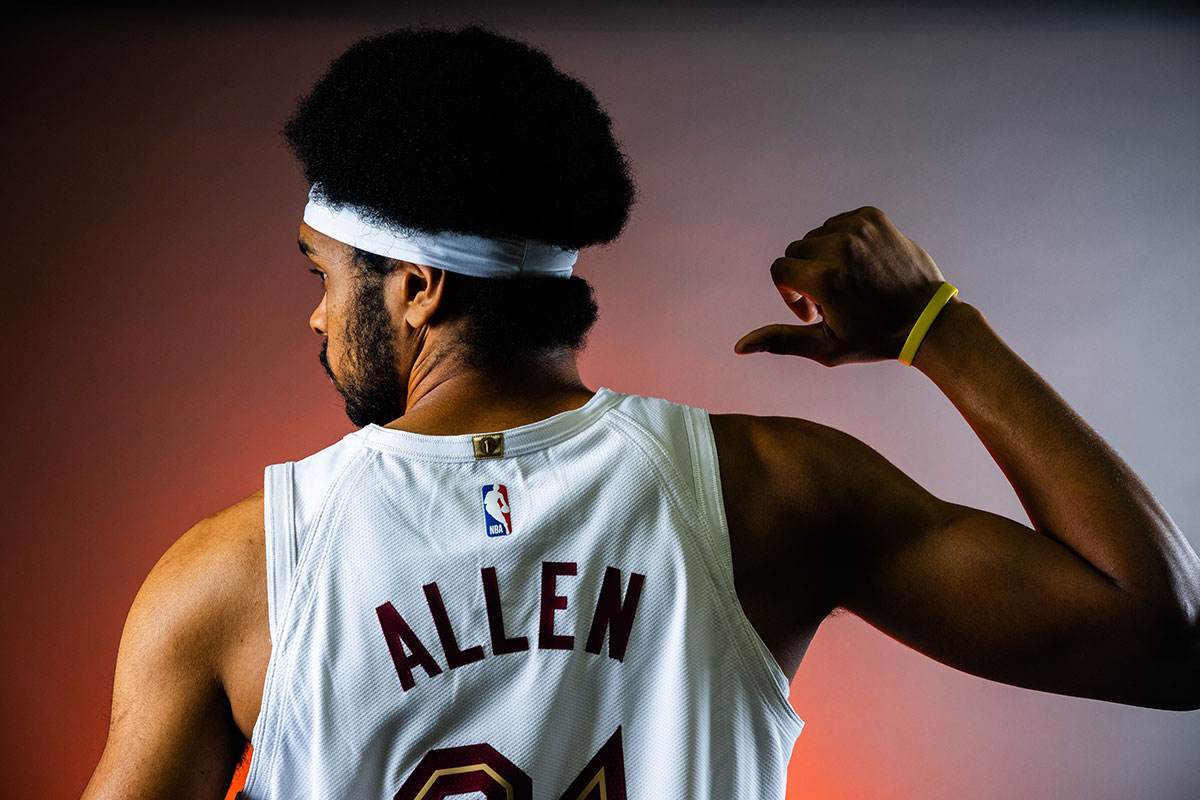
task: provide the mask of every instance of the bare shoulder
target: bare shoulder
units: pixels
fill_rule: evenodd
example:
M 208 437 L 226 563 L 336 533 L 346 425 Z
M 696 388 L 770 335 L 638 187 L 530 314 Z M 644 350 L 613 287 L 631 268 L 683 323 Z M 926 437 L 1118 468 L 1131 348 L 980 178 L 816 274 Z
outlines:
M 264 671 L 270 648 L 267 618 L 266 567 L 263 489 L 259 489 L 248 497 L 197 522 L 173 543 L 153 568 L 139 592 L 129 617 L 132 623 L 136 613 L 154 618 L 156 630 L 176 638 L 175 646 L 190 651 L 194 669 L 206 671 L 226 694 L 239 727 L 248 738 L 261 696 L 261 680 L 256 685 L 254 677 Z
M 204 550 L 218 550 L 230 555 L 229 549 L 239 550 L 245 548 L 263 550 L 263 545 L 256 535 L 264 531 L 264 491 L 259 489 L 251 495 L 202 519 L 186 532 L 175 544 L 185 548 L 195 547 L 197 552 Z
M 792 536 L 801 535 L 803 531 L 826 536 L 848 533 L 846 525 L 873 521 L 861 508 L 864 496 L 884 499 L 879 493 L 912 496 L 921 492 L 917 484 L 867 444 L 852 435 L 827 425 L 799 418 L 737 414 L 712 414 L 710 419 L 722 462 L 729 461 L 737 470 L 730 479 L 751 484 L 746 490 L 758 493 L 790 510 L 784 526 L 792 529 Z
M 747 464 L 760 463 L 764 466 L 786 466 L 791 470 L 818 437 L 839 434 L 835 429 L 805 419 L 781 416 L 762 416 L 738 413 L 720 414 L 710 413 L 709 418 L 718 447 L 729 450 L 730 457 Z
M 834 428 L 801 418 L 739 414 L 709 414 L 720 460 L 723 485 L 735 490 L 732 496 L 726 492 L 726 504 L 755 506 L 772 532 L 784 536 L 788 542 L 801 543 L 826 529 L 836 511 L 838 494 L 857 449 L 866 446 L 855 438 Z
M 837 578 L 841 560 L 836 534 L 839 503 L 831 491 L 848 435 L 827 426 L 797 418 L 735 414 L 709 414 L 717 450 L 724 505 L 728 524 L 738 598 L 747 616 L 787 675 L 792 677 L 818 625 L 836 608 Z
M 139 593 L 153 599 L 161 595 L 161 601 L 153 604 L 161 610 L 163 606 L 177 606 L 213 619 L 222 618 L 225 625 L 246 606 L 246 589 L 253 588 L 261 574 L 265 583 L 265 545 L 263 493 L 261 489 L 248 497 L 197 522 L 173 543 L 156 564 Z
M 844 604 L 850 588 L 861 581 L 865 565 L 871 563 L 863 547 L 883 547 L 889 531 L 928 524 L 940 514 L 939 501 L 867 444 L 836 428 L 800 418 L 739 414 L 709 414 L 716 444 L 738 594 L 745 613 L 789 676 L 793 674 L 819 623 Z
M 171 593 L 171 602 L 182 605 L 181 612 L 191 615 L 191 626 L 205 633 L 204 647 L 214 660 L 211 666 L 215 680 L 223 687 L 237 727 L 248 741 L 259 711 L 266 666 L 270 653 L 268 622 L 264 511 L 264 493 L 261 489 L 246 498 L 199 521 L 171 547 L 156 566 L 161 585 Z
M 233 574 L 226 577 L 244 577 L 242 569 L 251 570 L 265 565 L 264 493 L 261 488 L 248 497 L 199 521 L 180 538 L 171 549 L 179 548 L 179 556 L 193 560 L 198 567 L 210 567 L 216 563 L 235 568 Z
M 109 732 L 100 760 L 83 796 L 87 799 L 139 796 L 210 797 L 224 791 L 246 744 L 245 711 L 239 720 L 237 696 L 253 689 L 243 665 L 269 655 L 269 640 L 263 651 L 258 616 L 265 617 L 265 547 L 262 516 L 262 491 L 194 524 L 168 548 L 146 577 L 131 606 L 118 649 Z M 257 647 L 258 657 L 249 657 Z

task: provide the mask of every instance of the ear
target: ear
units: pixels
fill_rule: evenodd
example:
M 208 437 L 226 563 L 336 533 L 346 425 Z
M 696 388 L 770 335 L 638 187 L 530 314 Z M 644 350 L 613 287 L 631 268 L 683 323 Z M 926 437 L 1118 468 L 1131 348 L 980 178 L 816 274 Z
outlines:
M 418 329 L 427 325 L 441 303 L 445 282 L 445 269 L 403 261 L 399 261 L 395 270 L 388 276 L 385 297 L 390 307 L 403 313 L 403 318 L 411 328 Z

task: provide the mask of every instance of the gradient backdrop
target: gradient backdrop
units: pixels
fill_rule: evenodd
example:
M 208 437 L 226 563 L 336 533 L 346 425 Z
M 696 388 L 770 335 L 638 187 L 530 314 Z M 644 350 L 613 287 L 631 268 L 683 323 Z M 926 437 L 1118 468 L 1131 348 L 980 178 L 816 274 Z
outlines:
M 921 373 L 894 362 L 829 368 L 796 358 L 733 355 L 734 340 L 760 324 L 793 320 L 769 280 L 768 266 L 789 242 L 838 212 L 875 204 L 933 256 L 948 279 L 1143 477 L 1194 544 L 1200 543 L 1200 475 L 1193 393 L 1199 385 L 1200 293 L 1200 23 L 1168 12 L 993 6 L 968 13 L 929 4 L 903 13 L 878 7 L 657 5 L 589 9 L 391 5 L 387 11 L 351 3 L 333 11 L 164 13 L 78 11 L 8 24 L 2 101 L 5 390 L 4 525 L 0 556 L 4 796 L 76 798 L 104 746 L 116 649 L 126 611 L 144 576 L 167 547 L 193 523 L 261 488 L 263 465 L 307 456 L 352 430 L 317 358 L 320 341 L 306 326 L 320 291 L 293 242 L 307 188 L 278 136 L 282 121 L 329 61 L 359 35 L 406 24 L 481 21 L 542 46 L 598 93 L 635 165 L 643 196 L 625 236 L 608 250 L 584 250 L 576 269 L 596 285 L 602 315 L 580 367 L 586 383 L 714 409 L 807 417 L 858 435 L 939 496 L 1029 522 L 1006 480 L 954 408 Z M 807 723 L 790 764 L 788 798 L 1200 798 L 1200 714 L 1150 710 L 1013 688 L 950 670 L 846 615 L 823 624 L 793 684 L 791 702 Z

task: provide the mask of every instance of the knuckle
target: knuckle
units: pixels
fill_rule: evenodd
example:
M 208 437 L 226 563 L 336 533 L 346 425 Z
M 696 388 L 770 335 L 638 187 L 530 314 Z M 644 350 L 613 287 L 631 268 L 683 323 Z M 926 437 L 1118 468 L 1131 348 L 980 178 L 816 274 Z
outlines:
M 846 270 L 838 269 L 830 269 L 826 275 L 826 285 L 829 290 L 836 293 L 840 293 L 846 291 L 850 286 L 851 276 Z
M 869 250 L 868 244 L 863 236 L 854 236 L 849 238 L 847 246 L 847 251 L 851 258 L 855 260 L 862 260 L 867 254 Z
M 832 244 L 836 247 L 836 251 L 844 257 L 851 257 L 854 255 L 853 248 L 853 237 L 850 233 L 842 231 L 832 235 Z

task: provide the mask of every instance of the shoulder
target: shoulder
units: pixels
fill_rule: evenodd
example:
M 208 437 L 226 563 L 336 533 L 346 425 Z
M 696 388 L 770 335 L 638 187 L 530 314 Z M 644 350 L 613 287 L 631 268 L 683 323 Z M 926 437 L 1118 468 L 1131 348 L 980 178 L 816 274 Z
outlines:
M 793 564 L 818 564 L 831 598 L 839 593 L 838 585 L 856 569 L 862 544 L 890 529 L 897 520 L 888 518 L 904 508 L 906 513 L 927 514 L 935 499 L 865 442 L 846 432 L 807 419 L 739 414 L 709 414 L 718 453 L 723 493 L 732 537 L 739 536 L 743 552 L 765 559 L 780 558 Z
M 827 425 L 799 418 L 740 414 L 710 414 L 710 420 L 721 458 L 747 474 L 746 479 L 763 485 L 782 499 L 800 503 L 810 511 L 835 513 L 846 504 L 859 502 L 868 482 L 875 489 L 888 486 L 910 490 L 912 481 L 869 445 L 852 435 Z
M 263 490 L 259 490 L 250 496 L 195 523 L 171 545 L 148 574 L 131 608 L 129 624 L 153 620 L 154 635 L 148 637 L 150 645 L 168 646 L 172 651 L 187 655 L 194 665 L 219 678 L 233 645 L 253 619 L 261 591 L 265 605 L 265 537 L 263 513 Z
M 202 591 L 212 594 L 223 594 L 222 586 L 234 588 L 234 584 L 256 565 L 265 563 L 264 492 L 260 489 L 248 497 L 197 522 L 175 541 L 162 556 L 151 572 L 155 584 L 171 585 L 178 590 L 172 594 L 181 596 L 190 591 Z
M 260 600 L 265 608 L 265 591 L 257 588 L 265 567 L 261 491 L 193 525 L 169 547 L 148 574 L 131 606 L 118 648 L 109 730 L 105 749 L 83 797 L 214 797 L 225 790 L 245 744 L 247 728 L 227 684 L 230 665 L 247 652 L 247 643 L 255 641 L 253 624 Z
M 843 485 L 840 480 L 867 446 L 856 438 L 835 428 L 805 419 L 780 416 L 760 416 L 745 414 L 710 414 L 710 421 L 722 465 L 729 467 L 730 476 L 755 493 L 766 493 L 781 502 L 795 502 L 814 512 L 830 506 L 831 493 Z
M 839 570 L 843 500 L 836 476 L 851 436 L 833 428 L 799 418 L 742 414 L 709 414 L 718 456 L 720 480 L 739 594 L 753 621 L 755 605 L 761 604 L 760 618 L 767 620 L 787 608 L 804 636 L 810 636 L 814 626 L 835 608 Z M 767 629 L 756 625 L 769 641 Z
M 841 594 L 843 584 L 859 572 L 868 559 L 866 551 L 895 544 L 893 532 L 903 525 L 926 525 L 943 515 L 944 504 L 865 442 L 836 428 L 807 420 L 785 417 L 762 417 L 740 414 L 709 415 L 721 462 L 722 481 L 727 506 L 753 522 L 746 529 L 758 531 L 762 552 L 796 550 L 796 558 L 813 558 L 822 562 L 832 597 Z
M 741 414 L 710 414 L 710 422 L 717 449 L 726 504 L 749 504 L 772 517 L 772 530 L 782 533 L 789 528 L 794 537 L 797 522 L 803 520 L 804 531 L 819 531 L 834 523 L 840 497 L 846 488 L 846 474 L 858 448 L 867 446 L 850 435 L 831 427 L 800 418 Z

